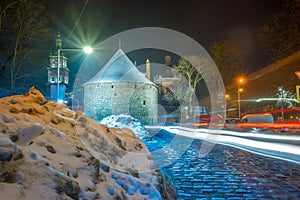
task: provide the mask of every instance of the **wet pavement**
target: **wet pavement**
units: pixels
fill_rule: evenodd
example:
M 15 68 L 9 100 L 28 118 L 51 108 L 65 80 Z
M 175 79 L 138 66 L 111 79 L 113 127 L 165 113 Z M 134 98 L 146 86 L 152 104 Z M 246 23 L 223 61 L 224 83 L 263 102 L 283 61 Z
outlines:
M 179 199 L 189 200 L 200 199 L 228 200 L 243 199 L 300 199 L 300 164 L 272 158 L 262 155 L 255 154 L 233 147 L 217 144 L 207 156 L 203 158 L 199 155 L 199 150 L 203 141 L 201 140 L 194 140 L 184 154 L 172 164 L 161 169 L 162 173 L 168 176 L 172 184 L 175 189 Z M 172 139 L 172 134 L 162 131 L 152 137 L 152 141 L 144 141 L 150 151 L 154 151 L 169 143 Z

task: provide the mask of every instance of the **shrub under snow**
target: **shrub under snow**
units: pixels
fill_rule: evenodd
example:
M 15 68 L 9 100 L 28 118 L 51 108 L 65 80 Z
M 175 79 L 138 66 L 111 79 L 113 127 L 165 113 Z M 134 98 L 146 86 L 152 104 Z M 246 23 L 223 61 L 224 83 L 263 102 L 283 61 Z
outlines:
M 141 139 L 145 137 L 149 136 L 149 134 L 142 124 L 138 119 L 134 118 L 128 114 L 120 114 L 118 115 L 111 115 L 102 119 L 100 123 L 105 125 L 106 127 L 111 128 L 109 127 L 120 128 L 129 128 L 135 135 Z

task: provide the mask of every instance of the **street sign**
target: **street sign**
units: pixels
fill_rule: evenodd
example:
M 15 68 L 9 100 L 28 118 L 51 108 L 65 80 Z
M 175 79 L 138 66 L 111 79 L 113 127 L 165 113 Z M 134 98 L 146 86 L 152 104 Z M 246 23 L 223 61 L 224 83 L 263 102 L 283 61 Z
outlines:
M 300 71 L 295 71 L 295 75 L 299 78 L 297 79 L 300 79 Z
M 299 104 L 300 102 L 300 85 L 296 85 L 296 90 L 297 100 Z

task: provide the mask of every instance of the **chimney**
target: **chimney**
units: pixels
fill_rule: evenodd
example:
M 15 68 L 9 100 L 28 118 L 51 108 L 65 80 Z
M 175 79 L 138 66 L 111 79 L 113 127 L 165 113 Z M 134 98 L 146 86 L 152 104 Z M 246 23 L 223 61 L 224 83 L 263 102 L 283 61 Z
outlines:
M 150 62 L 148 58 L 146 61 L 146 77 L 149 81 L 150 79 Z

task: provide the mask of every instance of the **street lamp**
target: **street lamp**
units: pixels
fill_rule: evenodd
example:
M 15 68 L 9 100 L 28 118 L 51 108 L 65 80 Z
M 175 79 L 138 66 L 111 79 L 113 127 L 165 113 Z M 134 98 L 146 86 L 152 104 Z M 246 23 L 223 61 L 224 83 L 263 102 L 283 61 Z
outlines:
M 83 49 L 83 51 L 87 54 L 91 54 L 93 52 L 93 48 L 89 46 L 85 46 Z
M 237 82 L 238 88 L 237 87 L 238 91 L 237 89 L 238 97 L 238 119 L 242 118 L 241 117 L 241 113 L 240 102 L 240 93 L 243 92 L 243 88 L 240 88 L 240 84 L 241 85 L 245 83 L 245 79 L 241 77 L 240 78 L 239 77 Z
M 57 47 L 57 65 L 58 63 L 57 72 L 57 102 L 60 102 L 60 94 L 59 90 L 60 78 L 60 68 L 61 64 L 60 59 L 60 55 L 62 51 L 82 51 L 86 54 L 91 54 L 93 51 L 92 47 L 88 46 L 87 46 L 82 49 L 70 48 L 72 49 L 63 49 L 62 46 L 61 39 L 59 38 L 58 37 L 56 45 Z

